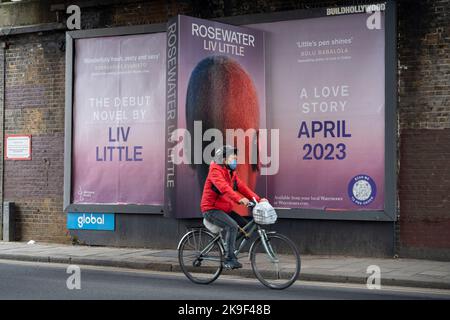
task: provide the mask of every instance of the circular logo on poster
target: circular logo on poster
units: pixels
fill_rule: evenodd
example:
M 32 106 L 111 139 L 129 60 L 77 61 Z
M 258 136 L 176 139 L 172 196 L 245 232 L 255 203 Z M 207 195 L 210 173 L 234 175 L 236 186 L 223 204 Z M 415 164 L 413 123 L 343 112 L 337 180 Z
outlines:
M 348 188 L 348 194 L 352 202 L 356 204 L 361 206 L 365 206 L 371 203 L 375 199 L 376 195 L 376 185 L 374 181 L 371 177 L 367 175 L 362 174 L 356 176 L 351 179 Z

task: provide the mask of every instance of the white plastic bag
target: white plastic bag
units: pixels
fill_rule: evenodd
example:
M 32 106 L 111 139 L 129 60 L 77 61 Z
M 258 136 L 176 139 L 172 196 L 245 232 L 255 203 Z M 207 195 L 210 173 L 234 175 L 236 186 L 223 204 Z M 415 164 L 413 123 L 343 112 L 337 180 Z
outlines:
M 253 216 L 256 223 L 266 225 L 275 223 L 277 219 L 277 214 L 275 210 L 270 204 L 269 202 L 266 201 L 257 203 L 253 209 Z

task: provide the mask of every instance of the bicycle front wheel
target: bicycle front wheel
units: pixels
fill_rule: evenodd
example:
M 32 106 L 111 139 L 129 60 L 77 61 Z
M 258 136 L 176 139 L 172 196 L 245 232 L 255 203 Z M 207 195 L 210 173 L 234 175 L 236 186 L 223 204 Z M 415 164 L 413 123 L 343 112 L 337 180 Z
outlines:
M 223 249 L 219 241 L 213 241 L 215 237 L 207 231 L 202 229 L 194 230 L 185 235 L 179 246 L 178 257 L 181 269 L 186 276 L 193 282 L 199 284 L 208 284 L 216 280 L 222 272 L 223 264 L 222 266 Z
M 259 281 L 266 286 L 272 289 L 284 289 L 289 287 L 297 280 L 300 273 L 301 265 L 300 256 L 294 243 L 288 238 L 280 234 L 274 233 L 268 233 L 267 236 L 266 247 L 260 237 L 257 239 L 254 244 L 250 254 L 250 258 L 253 271 Z

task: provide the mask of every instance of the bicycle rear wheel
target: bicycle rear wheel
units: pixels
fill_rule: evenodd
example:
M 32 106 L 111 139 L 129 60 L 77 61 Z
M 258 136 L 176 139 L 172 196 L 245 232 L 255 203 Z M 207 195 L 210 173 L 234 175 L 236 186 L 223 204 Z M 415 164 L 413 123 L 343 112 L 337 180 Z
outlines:
M 208 284 L 216 280 L 222 272 L 223 267 L 222 263 L 223 249 L 219 241 L 212 242 L 215 236 L 203 229 L 200 229 L 191 231 L 184 236 L 179 245 L 178 258 L 181 269 L 186 276 L 193 282 L 199 284 Z
M 289 287 L 297 280 L 300 273 L 301 265 L 300 256 L 294 243 L 289 239 L 281 234 L 273 233 L 267 233 L 267 251 L 260 237 L 255 241 L 250 254 L 250 258 L 253 271 L 259 281 L 266 286 L 272 289 L 284 289 Z

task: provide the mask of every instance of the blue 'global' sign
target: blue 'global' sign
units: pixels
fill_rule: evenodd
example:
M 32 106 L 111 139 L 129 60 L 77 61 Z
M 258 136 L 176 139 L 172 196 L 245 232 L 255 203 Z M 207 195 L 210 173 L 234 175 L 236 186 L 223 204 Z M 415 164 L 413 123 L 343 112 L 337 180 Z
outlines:
M 113 231 L 115 228 L 115 217 L 114 213 L 67 213 L 67 229 L 84 230 L 106 230 Z

